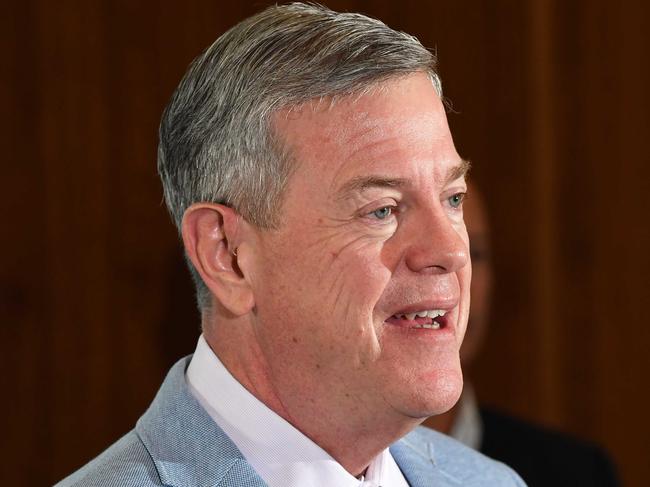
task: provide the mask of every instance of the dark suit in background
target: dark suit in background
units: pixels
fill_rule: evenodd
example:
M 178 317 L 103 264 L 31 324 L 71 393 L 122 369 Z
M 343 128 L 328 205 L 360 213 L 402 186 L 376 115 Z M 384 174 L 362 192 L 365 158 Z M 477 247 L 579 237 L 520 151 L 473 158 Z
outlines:
M 581 486 L 600 487 L 613 487 L 619 485 L 615 468 L 605 451 L 596 445 L 544 427 L 486 408 L 480 408 L 483 431 L 480 451 L 490 457 L 508 464 L 522 477 L 529 487 L 577 487 Z

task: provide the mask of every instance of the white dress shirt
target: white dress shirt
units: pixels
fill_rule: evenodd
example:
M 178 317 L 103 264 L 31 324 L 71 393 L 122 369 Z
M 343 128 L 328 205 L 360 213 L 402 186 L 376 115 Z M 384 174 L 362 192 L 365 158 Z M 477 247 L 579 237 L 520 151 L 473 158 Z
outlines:
M 370 464 L 364 477 L 356 478 L 348 472 L 326 452 L 297 429 L 266 406 L 241 385 L 228 371 L 201 336 L 186 374 L 190 390 L 220 428 L 225 432 L 264 481 L 271 487 L 409 487 L 388 449 L 379 454 Z

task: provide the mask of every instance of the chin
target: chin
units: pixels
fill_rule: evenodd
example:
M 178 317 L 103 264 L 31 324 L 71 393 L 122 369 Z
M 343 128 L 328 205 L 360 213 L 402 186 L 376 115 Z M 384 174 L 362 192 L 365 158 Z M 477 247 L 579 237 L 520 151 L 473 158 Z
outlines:
M 459 399 L 463 388 L 463 379 L 461 370 L 458 368 L 452 370 L 438 371 L 433 374 L 429 374 L 424 384 L 414 388 L 413 394 L 410 397 L 409 404 L 405 404 L 404 410 L 407 416 L 414 418 L 423 420 L 429 417 L 445 413 L 453 407 Z
M 462 374 L 459 370 L 458 377 L 450 378 L 438 387 L 439 391 L 436 401 L 436 406 L 429 416 L 441 414 L 450 410 L 458 401 L 461 395 L 463 388 L 463 381 Z

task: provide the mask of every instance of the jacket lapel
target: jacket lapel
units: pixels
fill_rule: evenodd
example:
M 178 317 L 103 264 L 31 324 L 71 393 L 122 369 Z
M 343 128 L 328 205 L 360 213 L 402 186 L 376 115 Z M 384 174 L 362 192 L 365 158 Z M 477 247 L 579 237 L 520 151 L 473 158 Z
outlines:
M 191 357 L 186 357 L 180 361 L 171 369 L 147 412 L 141 417 L 136 426 L 136 431 L 150 454 L 163 484 L 173 487 L 209 487 L 224 486 L 262 487 L 266 485 L 244 458 L 241 453 L 230 439 L 214 422 L 189 391 L 184 374 Z

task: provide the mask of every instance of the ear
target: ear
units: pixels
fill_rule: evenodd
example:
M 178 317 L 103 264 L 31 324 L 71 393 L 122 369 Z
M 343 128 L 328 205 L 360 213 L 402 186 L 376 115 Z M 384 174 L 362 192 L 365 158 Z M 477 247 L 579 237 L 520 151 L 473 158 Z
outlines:
M 254 308 L 254 299 L 251 287 L 238 265 L 237 258 L 238 237 L 240 228 L 244 223 L 241 217 L 231 208 L 219 204 L 197 203 L 188 208 L 184 214 L 182 224 L 182 237 L 187 255 L 207 286 L 222 306 L 236 316 L 242 316 Z

